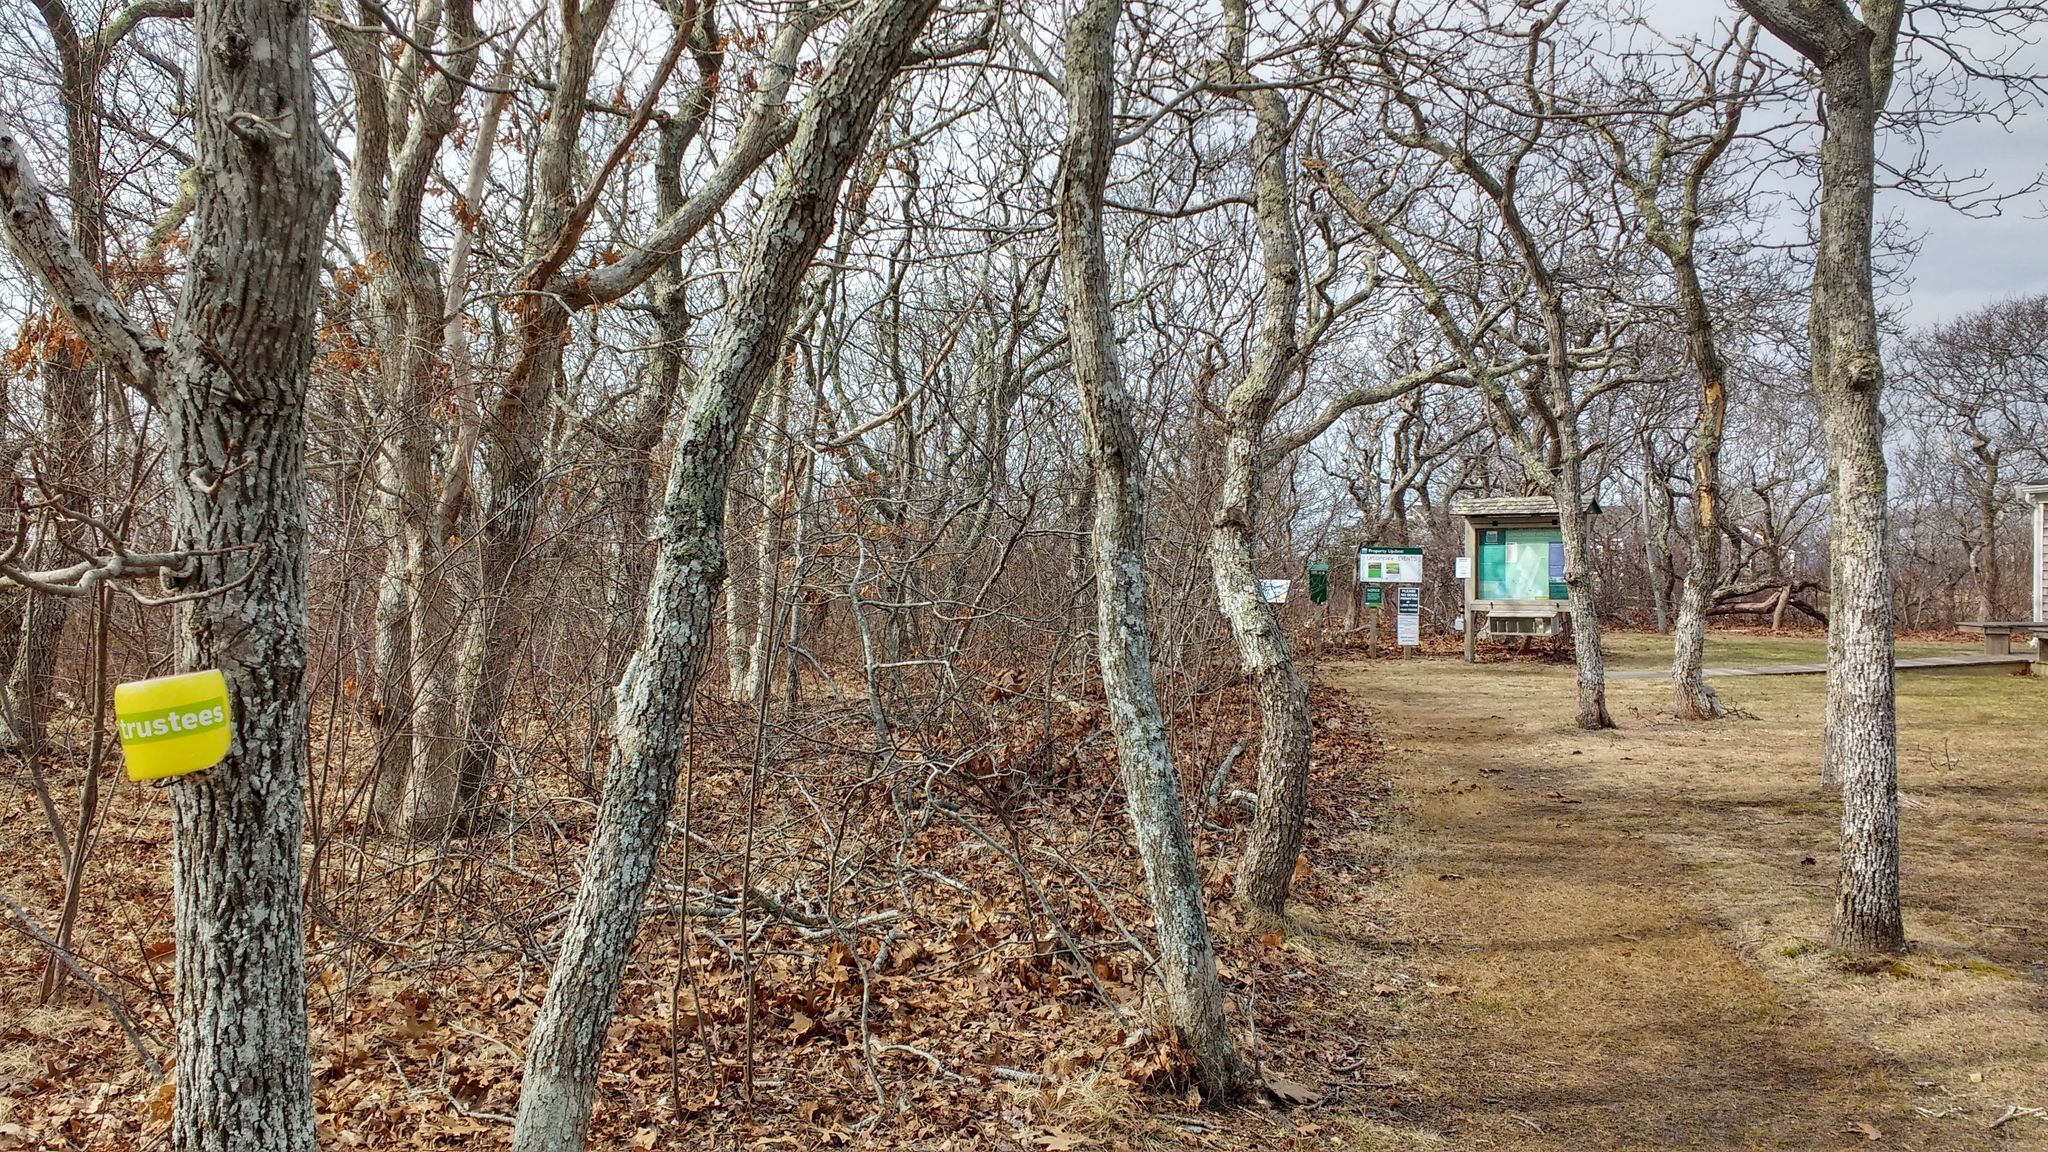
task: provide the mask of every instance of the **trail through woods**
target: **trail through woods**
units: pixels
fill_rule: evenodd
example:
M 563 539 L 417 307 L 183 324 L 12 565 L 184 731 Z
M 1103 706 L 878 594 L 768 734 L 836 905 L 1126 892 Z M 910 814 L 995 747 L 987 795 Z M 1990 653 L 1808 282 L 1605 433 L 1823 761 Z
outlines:
M 2048 1147 L 2048 1119 L 2007 1109 L 2048 1106 L 2048 964 L 2038 935 L 2048 919 L 2048 777 L 2005 738 L 2041 702 L 2042 682 L 1994 675 L 1901 678 L 1909 955 L 1863 971 L 1822 949 L 1832 885 L 1833 804 L 1814 789 L 1821 678 L 1724 680 L 1723 696 L 1754 717 L 1701 726 L 1668 719 L 1662 682 L 1615 682 L 1616 732 L 1576 730 L 1568 665 L 1431 659 L 1325 664 L 1314 680 L 1311 821 L 1287 937 L 1249 928 L 1228 898 L 1242 816 L 1223 801 L 1196 836 L 1233 1028 L 1280 1094 L 1218 1111 L 1192 1107 L 1155 1038 L 1130 1043 L 1101 997 L 1146 1025 L 1135 945 L 1151 942 L 1137 860 L 1114 822 L 1113 768 L 1085 707 L 1056 738 L 1077 751 L 1005 804 L 1032 870 L 1028 916 L 1004 822 L 978 798 L 1005 780 L 940 782 L 931 799 L 993 837 L 993 844 L 939 811 L 905 841 L 886 797 L 850 791 L 872 772 L 866 755 L 777 746 L 770 768 L 797 793 L 856 798 L 831 810 L 861 876 L 836 910 L 854 945 L 816 927 L 821 903 L 764 917 L 755 1104 L 739 1099 L 745 1013 L 728 903 L 693 913 L 691 964 L 679 974 L 671 894 L 636 953 L 605 1055 L 592 1148 L 698 1144 L 726 1148 L 1386 1150 L 1428 1149 L 2019 1149 Z M 311 919 L 313 1078 L 323 1148 L 503 1148 L 522 1052 L 589 812 L 572 781 L 550 769 L 530 817 L 484 854 L 419 852 L 350 824 L 327 830 Z M 35 1003 L 43 948 L 0 916 L 0 1148 L 133 1148 L 163 1133 L 171 1091 L 143 1071 L 105 1005 L 75 984 L 50 1007 Z M 170 1028 L 162 984 L 171 955 L 163 794 L 117 784 L 82 912 L 79 957 L 160 1053 Z M 749 726 L 714 707 L 700 717 L 693 887 L 730 885 Z M 27 787 L 0 806 L 0 890 L 45 924 L 61 896 Z M 1179 720 L 1193 791 L 1257 722 L 1241 683 Z M 764 809 L 793 846 L 766 875 L 784 901 L 811 891 L 804 803 L 773 798 Z M 1662 638 L 1620 636 L 1616 666 L 1648 659 Z M 1045 909 L 1093 963 L 1077 971 Z M 856 1043 L 865 998 L 875 1082 Z M 1229 788 L 1249 783 L 1250 756 L 1239 754 Z M 665 866 L 682 875 L 682 844 L 670 843 Z M 64 761 L 57 781 L 74 790 L 78 765 Z
M 1584 734 L 1566 726 L 1572 685 L 1565 669 L 1410 661 L 1340 667 L 1325 678 L 1361 698 L 1390 746 L 1385 766 L 1395 790 L 1393 825 L 1363 835 L 1389 876 L 1370 898 L 1385 937 L 1372 941 L 1375 999 L 1396 1009 L 1376 1080 L 1391 1087 L 1364 1146 L 1550 1149 L 1896 1147 L 1930 1149 L 2048 1147 L 2048 1125 L 2032 1115 L 1991 1123 L 2044 1097 L 2044 969 L 2028 878 L 1987 859 L 1978 892 L 1950 886 L 1950 855 L 1995 819 L 2038 837 L 2040 781 L 2006 790 L 1965 755 L 1962 773 L 1907 782 L 1923 816 L 1909 820 L 1909 957 L 1861 972 L 1819 947 L 1832 888 L 1832 806 L 1812 788 L 1810 769 L 1820 681 L 1737 698 L 1761 718 L 1698 728 L 1659 715 L 1661 685 L 1624 688 L 1619 733 Z M 2039 692 L 2038 682 L 1970 676 L 1928 690 L 2019 697 Z M 2005 926 L 1970 926 L 1979 902 L 2018 901 Z M 1952 809 L 1990 803 L 2007 809 L 1950 821 Z

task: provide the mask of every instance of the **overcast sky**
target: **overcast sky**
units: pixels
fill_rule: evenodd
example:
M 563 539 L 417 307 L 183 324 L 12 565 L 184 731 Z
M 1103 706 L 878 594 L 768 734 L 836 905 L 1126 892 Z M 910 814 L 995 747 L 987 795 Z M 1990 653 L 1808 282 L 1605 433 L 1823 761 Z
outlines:
M 1896 191 L 1880 191 L 1879 212 L 1900 221 L 1920 239 L 1921 247 L 1903 282 L 1894 286 L 1886 305 L 1902 312 L 1910 323 L 1919 324 L 1948 318 L 2003 297 L 2048 291 L 2048 197 L 2036 191 L 2006 202 L 1994 215 L 1976 217 Z M 1983 171 L 1989 186 L 2009 193 L 2026 187 L 2048 161 L 2048 112 L 2036 107 L 2007 127 L 1983 121 L 1947 127 L 1931 140 L 1932 159 L 1953 177 Z M 1666 33 L 1710 35 L 1716 23 L 1732 19 L 1734 4 L 1709 0 L 1643 0 L 1650 21 Z M 2017 66 L 2048 74 L 2048 49 L 2041 42 L 2045 27 L 2032 45 L 2022 46 Z M 1766 34 L 1759 39 L 1783 58 L 1790 54 Z M 1785 231 L 1797 234 L 1805 222 L 1788 218 Z M 1776 201 L 1782 212 L 1797 209 Z

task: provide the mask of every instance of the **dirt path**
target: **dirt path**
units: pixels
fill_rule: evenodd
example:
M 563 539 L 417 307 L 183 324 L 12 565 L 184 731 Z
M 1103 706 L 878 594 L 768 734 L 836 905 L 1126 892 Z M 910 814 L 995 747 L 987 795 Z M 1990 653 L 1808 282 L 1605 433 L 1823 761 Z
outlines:
M 1479 670 L 1411 662 L 1335 669 L 1328 678 L 1366 696 L 1389 744 L 1400 822 L 1361 836 L 1386 869 L 1368 931 L 1328 930 L 1371 951 L 1375 996 L 1395 1035 L 1378 1076 L 1387 1096 L 1361 1146 L 1550 1149 L 1695 1148 L 1816 1149 L 1857 1147 L 1959 1149 L 2048 1147 L 2048 1123 L 2024 1118 L 1991 1130 L 1999 1102 L 1967 1068 L 1991 1068 L 2007 1092 L 2034 1092 L 2044 1067 L 2039 990 L 2005 967 L 1993 986 L 1936 948 L 1921 988 L 1900 988 L 1916 971 L 1844 972 L 1796 940 L 1826 908 L 1832 860 L 1773 867 L 1760 888 L 1757 863 L 1732 851 L 1757 820 L 1673 783 L 1718 770 L 1720 733 L 1687 744 L 1699 731 L 1637 713 L 1620 733 L 1586 735 L 1553 724 L 1569 694 L 1569 674 L 1552 669 Z M 1825 833 L 1828 807 L 1786 783 L 1770 823 L 1798 825 L 1797 837 Z M 1983 1036 L 1977 1053 L 1957 1039 L 1929 1041 L 1901 1020 L 1954 1006 L 1954 1029 L 2015 1033 Z M 1956 1048 L 1921 1060 L 1912 1044 Z M 1757 852 L 1787 851 L 1764 837 Z

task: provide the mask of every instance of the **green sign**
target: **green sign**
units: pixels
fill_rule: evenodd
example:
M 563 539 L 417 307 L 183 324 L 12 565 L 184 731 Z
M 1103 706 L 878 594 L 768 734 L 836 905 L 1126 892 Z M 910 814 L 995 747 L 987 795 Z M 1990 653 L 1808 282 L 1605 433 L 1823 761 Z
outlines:
M 1369 607 L 1376 607 L 1384 604 L 1384 588 L 1379 585 L 1369 584 L 1364 586 L 1364 604 Z
M 1329 593 L 1329 565 L 1322 563 L 1311 563 L 1308 567 L 1308 579 L 1311 602 L 1320 604 L 1327 601 Z

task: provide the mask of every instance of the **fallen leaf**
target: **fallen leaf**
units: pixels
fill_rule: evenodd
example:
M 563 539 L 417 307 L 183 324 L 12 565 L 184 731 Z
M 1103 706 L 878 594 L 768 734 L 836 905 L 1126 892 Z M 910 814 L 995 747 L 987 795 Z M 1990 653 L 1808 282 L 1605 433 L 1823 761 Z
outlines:
M 1033 1143 L 1052 1152 L 1070 1152 L 1070 1150 L 1084 1148 L 1089 1146 L 1085 1138 L 1057 1129 L 1035 1136 Z
M 1270 1077 L 1265 1080 L 1265 1090 L 1281 1103 L 1292 1105 L 1301 1105 L 1317 1103 L 1321 1099 L 1321 1095 L 1307 1085 L 1286 1078 Z
M 1882 1133 L 1876 1127 L 1865 1121 L 1857 1121 L 1852 1124 L 1852 1129 L 1863 1135 L 1867 1141 L 1875 1142 L 1882 1139 Z

